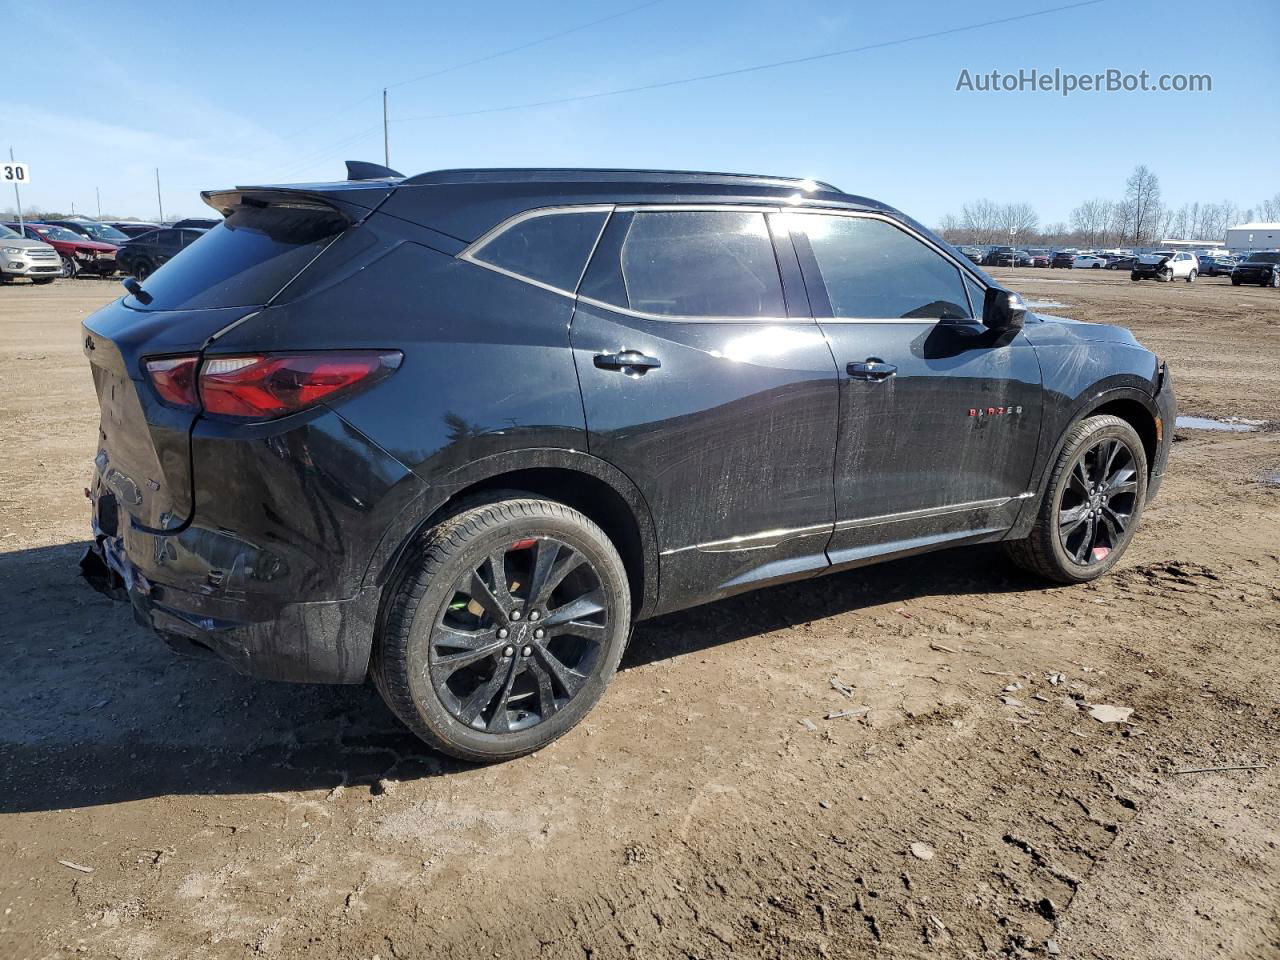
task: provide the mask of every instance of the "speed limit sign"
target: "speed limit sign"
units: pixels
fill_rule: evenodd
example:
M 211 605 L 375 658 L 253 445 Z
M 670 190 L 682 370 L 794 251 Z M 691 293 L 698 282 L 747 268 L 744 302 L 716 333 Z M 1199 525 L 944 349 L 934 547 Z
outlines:
M 30 181 L 29 174 L 29 167 L 25 162 L 0 162 L 0 183 L 7 184 L 11 183 L 20 186 L 29 185 Z

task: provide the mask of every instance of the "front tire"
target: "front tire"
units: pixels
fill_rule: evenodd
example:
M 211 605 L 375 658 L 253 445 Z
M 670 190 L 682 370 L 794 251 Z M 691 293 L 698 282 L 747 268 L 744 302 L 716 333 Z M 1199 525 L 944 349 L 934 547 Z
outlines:
M 440 751 L 468 761 L 492 762 L 510 759 L 538 750 L 573 728 L 594 707 L 617 668 L 631 627 L 631 595 L 625 568 L 613 544 L 599 527 L 580 512 L 553 501 L 520 498 L 500 500 L 468 509 L 431 530 L 401 566 L 375 647 L 371 674 L 387 705 L 415 734 Z
M 34 277 L 32 281 L 34 285 L 45 285 L 53 283 L 55 278 L 51 277 L 44 277 L 36 279 Z
M 1101 415 L 1085 419 L 1071 428 L 1053 469 L 1032 531 L 1026 539 L 1006 543 L 1007 551 L 1016 564 L 1055 582 L 1070 584 L 1093 580 L 1109 571 L 1124 553 L 1138 526 L 1147 491 L 1147 461 L 1141 439 L 1130 424 L 1115 416 Z

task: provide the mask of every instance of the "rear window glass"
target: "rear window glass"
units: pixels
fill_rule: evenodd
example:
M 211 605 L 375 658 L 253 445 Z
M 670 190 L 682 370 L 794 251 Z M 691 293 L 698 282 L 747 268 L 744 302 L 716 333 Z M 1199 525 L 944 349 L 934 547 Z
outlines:
M 607 217 L 607 211 L 545 213 L 516 223 L 485 243 L 471 255 L 475 259 L 568 292 L 575 292 L 588 258 Z
M 236 209 L 227 219 L 203 235 L 200 242 L 182 250 L 147 279 L 143 288 L 153 299 L 143 309 L 156 310 L 191 309 L 262 305 L 270 300 L 320 252 L 347 224 L 338 213 L 321 209 L 279 206 L 253 207 L 245 205 Z M 144 307 L 130 296 L 130 306 Z

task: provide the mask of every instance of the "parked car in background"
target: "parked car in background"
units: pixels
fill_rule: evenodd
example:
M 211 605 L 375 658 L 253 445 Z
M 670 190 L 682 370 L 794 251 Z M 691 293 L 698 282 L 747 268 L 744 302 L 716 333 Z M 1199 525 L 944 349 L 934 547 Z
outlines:
M 118 247 L 89 239 L 64 227 L 27 222 L 23 234 L 29 239 L 41 241 L 53 247 L 59 256 L 62 268 L 61 276 L 71 278 L 81 275 L 109 276 L 115 273 L 117 268 L 116 256 Z M 16 231 L 18 224 L 9 222 L 4 225 Z
M 1135 256 L 1131 255 L 1107 255 L 1106 269 L 1113 270 L 1131 270 L 1136 260 Z
M 1014 249 L 1010 246 L 996 246 L 987 251 L 982 260 L 981 266 L 1012 266 L 1014 258 Z
M 1230 276 L 1238 261 L 1233 257 L 1213 255 L 1198 256 L 1200 275 L 1205 276 Z
M 0 283 L 19 277 L 27 277 L 37 284 L 49 284 L 61 274 L 62 266 L 58 253 L 51 245 L 39 240 L 30 239 L 5 225 L 0 225 Z
M 1166 282 L 1178 279 L 1183 279 L 1190 283 L 1194 282 L 1198 274 L 1198 261 L 1194 254 L 1184 252 L 1159 251 L 1148 254 L 1137 255 L 1131 273 L 1131 280 L 1138 281 L 1145 279 L 1154 279 Z
M 1232 284 L 1256 283 L 1262 286 L 1280 287 L 1280 252 L 1255 252 L 1250 254 L 1233 268 L 1230 275 Z
M 121 247 L 118 256 L 121 271 L 144 281 L 157 269 L 183 249 L 196 241 L 208 231 L 202 228 L 167 228 L 152 231 L 130 240 Z
M 59 226 L 79 234 L 87 239 L 118 246 L 128 239 L 128 235 L 106 223 L 76 218 L 63 220 L 45 220 L 40 222 L 53 226 Z
M 1052 256 L 1048 251 L 1038 250 L 1027 251 L 1030 259 L 1030 266 L 1040 268 L 1049 268 L 1052 261 Z
M 1100 269 L 1105 267 L 1107 262 L 1105 257 L 1100 255 L 1088 253 L 1074 255 L 1072 262 L 1072 268 L 1079 268 Z
M 983 251 L 978 247 L 971 245 L 962 245 L 957 248 L 970 262 L 976 265 L 981 265 L 983 260 Z
M 159 224 L 149 222 L 133 221 L 110 221 L 109 225 L 120 231 L 130 238 L 135 237 L 160 228 Z
M 1066 251 L 1056 251 L 1052 256 L 1050 264 L 1052 268 L 1072 268 L 1075 255 L 1074 252 Z
M 1094 581 L 1120 561 L 1165 473 L 1176 412 L 1169 370 L 1126 329 L 1040 317 L 931 233 L 895 209 L 824 184 L 772 177 L 636 170 L 447 170 L 405 178 L 377 166 L 352 166 L 378 179 L 218 190 L 203 195 L 227 219 L 149 279 L 84 321 L 81 336 L 101 409 L 86 576 L 179 650 L 223 657 L 245 674 L 304 682 L 374 683 L 396 716 L 431 746 L 473 762 L 507 760 L 540 749 L 584 719 L 614 675 L 635 621 L 759 588 L 940 548 L 1003 541 L 1014 561 L 1057 583 Z
M 223 221 L 210 218 L 186 218 L 169 225 L 173 228 L 178 229 L 185 229 L 189 228 L 200 229 L 211 229 Z

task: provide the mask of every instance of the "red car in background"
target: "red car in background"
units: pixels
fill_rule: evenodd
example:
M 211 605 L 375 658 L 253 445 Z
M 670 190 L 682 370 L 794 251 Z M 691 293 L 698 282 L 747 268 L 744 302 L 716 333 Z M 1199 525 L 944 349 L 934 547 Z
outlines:
M 73 278 L 81 274 L 107 276 L 114 275 L 118 271 L 117 256 L 118 246 L 91 240 L 66 228 L 40 223 L 26 222 L 23 231 L 19 231 L 18 223 L 5 223 L 12 229 L 23 234 L 26 238 L 47 243 L 58 252 L 62 265 L 62 277 Z

